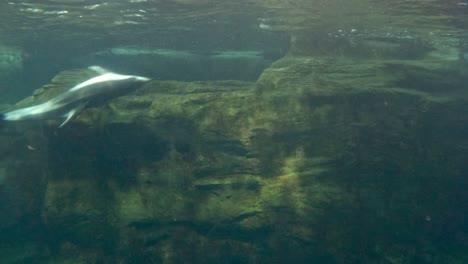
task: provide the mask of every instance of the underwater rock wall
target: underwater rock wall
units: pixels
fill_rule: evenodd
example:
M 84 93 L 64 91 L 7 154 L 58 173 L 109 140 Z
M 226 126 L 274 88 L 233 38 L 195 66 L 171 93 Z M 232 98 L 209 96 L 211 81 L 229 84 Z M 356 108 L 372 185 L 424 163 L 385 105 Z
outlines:
M 30 208 L 18 203 L 19 209 L 29 208 L 45 235 L 33 238 L 43 243 L 57 263 L 68 261 L 92 263 L 191 263 L 379 263 L 391 259 L 412 263 L 446 263 L 451 260 L 467 258 L 465 249 L 467 234 L 464 219 L 468 209 L 461 201 L 467 201 L 466 165 L 468 161 L 466 130 L 464 126 L 468 121 L 464 92 L 455 85 L 449 87 L 439 75 L 461 81 L 465 78 L 462 70 L 454 71 L 459 65 L 445 61 L 361 60 L 330 57 L 288 57 L 276 62 L 262 74 L 256 83 L 235 81 L 199 82 L 152 81 L 135 94 L 119 98 L 102 107 L 87 110 L 75 121 L 60 130 L 50 122 L 39 132 L 31 132 L 46 148 L 34 146 L 41 154 L 31 159 L 17 148 L 15 159 L 23 165 L 13 171 L 28 180 L 17 192 L 24 200 L 35 201 Z M 69 72 L 56 78 L 54 83 L 38 91 L 35 100 L 51 95 L 77 72 Z M 432 76 L 431 86 L 425 86 L 422 76 Z M 22 171 L 44 171 L 42 178 Z M 19 136 L 19 146 L 29 142 Z M 27 186 L 36 186 L 33 193 L 26 190 Z M 2 224 L 16 222 L 2 218 Z
M 49 166 L 47 156 L 48 151 L 47 142 L 40 132 L 36 130 L 29 131 L 19 126 L 17 132 L 15 129 L 7 131 L 3 130 L 0 139 L 1 148 L 0 153 L 0 246 L 1 263 L 23 263 L 41 259 L 47 250 L 46 228 L 41 219 L 44 189 L 47 183 L 49 172 Z

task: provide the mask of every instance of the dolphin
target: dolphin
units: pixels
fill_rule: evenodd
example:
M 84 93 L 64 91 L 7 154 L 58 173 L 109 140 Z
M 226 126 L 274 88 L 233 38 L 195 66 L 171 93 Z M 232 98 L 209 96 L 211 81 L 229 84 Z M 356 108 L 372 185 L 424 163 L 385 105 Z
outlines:
M 101 67 L 97 66 L 91 66 L 90 69 L 98 73 L 99 75 L 76 85 L 63 93 L 42 104 L 24 108 L 1 114 L 0 115 L 0 124 L 9 121 L 38 120 L 65 118 L 59 127 L 62 127 L 79 115 L 85 108 L 99 105 L 108 100 L 131 92 L 150 80 L 149 78 L 139 76 L 118 74 L 108 71 Z

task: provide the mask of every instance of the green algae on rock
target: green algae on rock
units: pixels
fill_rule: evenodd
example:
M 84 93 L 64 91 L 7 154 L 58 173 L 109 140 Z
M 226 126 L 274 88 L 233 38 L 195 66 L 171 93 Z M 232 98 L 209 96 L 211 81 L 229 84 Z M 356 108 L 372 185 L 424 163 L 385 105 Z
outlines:
M 334 60 L 329 57 L 287 57 L 277 62 L 264 72 L 257 83 L 235 81 L 201 82 L 153 81 L 133 95 L 115 99 L 106 106 L 86 110 L 70 127 L 57 130 L 53 124 L 46 126 L 42 136 L 49 148 L 42 159 L 48 166 L 47 184 L 36 191 L 44 193 L 43 206 L 37 207 L 61 257 L 78 252 L 81 257 L 98 258 L 99 254 L 115 261 L 129 261 L 128 256 L 168 263 L 180 261 L 189 255 L 202 262 L 214 261 L 227 255 L 241 261 L 270 261 L 287 258 L 302 263 L 312 260 L 326 260 L 332 263 L 345 263 L 373 251 L 374 259 L 401 258 L 406 259 L 420 257 L 417 251 L 400 251 L 399 247 L 425 247 L 437 234 L 429 233 L 421 217 L 439 215 L 447 210 L 457 210 L 449 198 L 436 205 L 422 203 L 415 206 L 405 201 L 425 199 L 427 191 L 441 198 L 447 191 L 463 195 L 455 181 L 467 160 L 459 123 L 454 123 L 452 113 L 466 113 L 457 89 L 443 91 L 421 89 L 417 86 L 400 88 L 404 76 L 416 75 L 427 71 L 404 71 L 400 74 L 387 73 L 388 68 L 429 69 L 442 72 L 457 65 L 450 61 L 435 62 L 428 59 L 427 63 L 404 60 Z M 405 233 L 408 238 L 422 236 L 426 239 L 411 246 L 379 232 L 381 225 L 394 234 L 413 221 L 422 221 L 421 226 Z M 42 100 L 62 88 L 68 77 L 59 77 L 29 100 Z M 455 216 L 452 223 L 459 228 L 464 222 Z M 71 71 L 62 76 L 81 76 L 80 71 Z M 203 253 L 208 248 L 219 249 L 208 256 Z M 420 131 L 430 131 L 426 137 L 417 139 Z M 431 144 L 441 133 L 446 136 L 436 144 Z M 406 221 L 397 216 L 401 211 L 410 218 Z M 421 166 L 437 173 L 429 175 Z M 432 121 L 432 116 L 439 116 L 437 124 Z M 453 239 L 454 247 L 462 242 Z M 460 73 L 451 77 L 463 79 Z M 367 239 L 356 239 L 364 233 Z M 437 256 L 441 261 L 449 256 Z M 459 258 L 464 254 L 453 251 Z M 112 254 L 116 249 L 123 254 Z

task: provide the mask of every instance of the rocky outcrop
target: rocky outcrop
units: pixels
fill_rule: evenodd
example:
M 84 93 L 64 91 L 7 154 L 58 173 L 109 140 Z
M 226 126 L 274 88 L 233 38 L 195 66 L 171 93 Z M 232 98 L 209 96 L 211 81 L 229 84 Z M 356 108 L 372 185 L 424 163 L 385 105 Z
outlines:
M 152 81 L 135 93 L 114 100 L 98 108 L 88 109 L 64 128 L 56 128 L 63 120 L 5 125 L 0 134 L 0 256 L 3 263 L 212 263 L 467 263 L 468 230 L 466 222 L 468 193 L 467 165 L 468 159 L 466 87 L 467 73 L 464 52 L 457 49 L 457 26 L 464 25 L 463 17 L 446 16 L 448 4 L 442 1 L 313 1 L 260 0 L 234 7 L 234 14 L 229 13 L 231 2 L 178 0 L 154 2 L 169 3 L 168 11 L 137 6 L 128 9 L 106 3 L 85 6 L 89 1 L 52 0 L 47 3 L 7 3 L 2 10 L 3 16 L 20 12 L 26 19 L 17 25 L 28 37 L 20 37 L 28 50 L 37 52 L 34 67 L 50 74 L 44 63 L 62 69 L 63 61 L 87 64 L 76 58 L 121 59 L 151 73 L 166 69 L 177 76 L 185 70 L 181 65 L 189 62 L 194 73 L 202 73 L 197 60 L 215 57 L 210 69 L 216 71 L 219 79 L 247 76 L 240 81 Z M 22 107 L 46 100 L 90 76 L 88 70 L 63 71 L 15 107 Z M 0 75 L 20 70 L 21 50 L 8 48 L 0 51 L 0 69 L 8 61 Z M 235 48 L 262 51 L 264 56 L 243 56 L 220 52 Z M 266 53 L 289 54 L 270 65 Z M 229 63 L 246 72 L 225 73 Z M 253 9 L 247 18 L 240 12 L 245 6 Z M 35 41 L 45 31 L 48 41 Z M 126 10 L 113 20 L 108 14 Z M 249 31 L 238 25 L 246 18 Z M 141 38 L 148 47 L 134 46 Z M 85 44 L 79 29 L 87 31 Z M 205 6 L 192 12 L 190 8 L 200 4 Z M 34 25 L 39 19 L 43 22 L 39 30 Z M 177 64 L 169 67 L 160 61 Z M 18 21 L 14 16 L 4 21 Z M 76 43 L 86 45 L 77 50 Z M 1 106 L 2 111 L 13 107 Z
M 134 94 L 113 100 L 106 106 L 86 110 L 78 119 L 59 130 L 53 121 L 46 124 L 24 124 L 14 129 L 21 132 L 4 152 L 2 176 L 7 169 L 14 176 L 2 177 L 2 181 L 11 181 L 19 189 L 1 193 L 12 201 L 18 192 L 24 201 L 9 210 L 21 212 L 1 219 L 3 227 L 19 229 L 21 215 L 34 216 L 37 222 L 28 224 L 45 233 L 46 240 L 36 237 L 60 260 L 84 260 L 88 262 L 155 263 L 180 263 L 189 259 L 194 263 L 281 263 L 287 261 L 297 263 L 372 263 L 389 261 L 397 262 L 440 263 L 467 257 L 463 249 L 466 237 L 464 217 L 468 210 L 459 202 L 466 200 L 465 164 L 468 158 L 464 125 L 468 122 L 464 94 L 457 84 L 464 81 L 464 66 L 447 60 L 369 60 L 290 56 L 278 61 L 265 71 L 256 83 L 234 81 L 200 82 L 152 81 Z M 84 77 L 81 71 L 63 72 L 28 101 L 35 101 L 52 96 L 72 82 Z

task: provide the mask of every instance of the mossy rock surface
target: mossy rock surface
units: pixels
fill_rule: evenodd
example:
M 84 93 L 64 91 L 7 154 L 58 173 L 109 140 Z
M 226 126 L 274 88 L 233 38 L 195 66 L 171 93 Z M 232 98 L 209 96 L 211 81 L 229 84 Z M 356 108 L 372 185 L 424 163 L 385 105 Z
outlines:
M 425 252 L 435 259 L 444 261 L 452 256 L 439 254 L 440 245 L 437 238 L 451 221 L 451 233 L 443 235 L 455 250 L 463 244 L 463 219 L 457 212 L 456 200 L 466 196 L 463 188 L 467 183 L 462 176 L 468 158 L 463 124 L 467 123 L 464 91 L 456 86 L 446 87 L 443 79 L 427 88 L 420 76 L 434 77 L 449 72 L 454 72 L 450 77 L 462 83 L 464 71 L 460 65 L 449 61 L 377 60 L 346 59 L 334 60 L 329 57 L 286 57 L 268 68 L 256 83 L 235 81 L 201 82 L 152 81 L 133 94 L 115 99 L 100 107 L 85 110 L 78 118 L 63 128 L 55 128 L 60 121 L 44 123 L 40 139 L 46 146 L 42 159 L 48 166 L 46 183 L 38 187 L 37 193 L 43 193 L 43 204 L 35 207 L 42 223 L 53 241 L 48 241 L 60 261 L 87 259 L 130 263 L 131 259 L 153 263 L 176 263 L 190 258 L 205 263 L 216 263 L 228 257 L 242 263 L 270 263 L 277 260 L 293 260 L 297 263 L 321 262 L 330 263 L 373 263 L 387 259 L 421 259 Z M 58 76 L 52 83 L 18 105 L 26 105 L 49 98 L 65 88 L 68 76 L 84 76 L 76 70 Z M 464 257 L 462 251 L 452 250 L 457 259 Z M 32 128 L 38 124 L 24 124 L 16 129 Z

